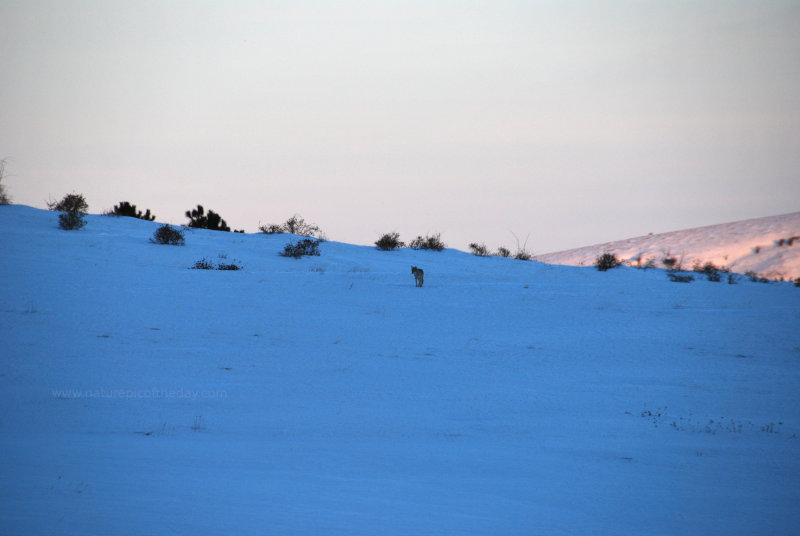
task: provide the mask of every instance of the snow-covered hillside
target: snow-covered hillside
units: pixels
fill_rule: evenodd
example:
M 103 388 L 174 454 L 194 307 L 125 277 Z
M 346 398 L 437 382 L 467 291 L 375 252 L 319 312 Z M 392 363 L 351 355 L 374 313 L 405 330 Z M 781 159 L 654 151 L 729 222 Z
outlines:
M 789 283 L 672 283 L 662 270 L 615 269 L 608 272 L 454 252 L 388 251 L 333 242 L 322 243 L 321 256 L 296 260 L 278 255 L 290 237 L 187 230 L 185 246 L 161 246 L 148 242 L 159 223 L 92 215 L 82 231 L 61 231 L 54 213 L 21 206 L 0 206 L 0 534 L 96 535 L 185 534 L 547 534 L 720 534 L 788 534 L 800 527 L 800 290 Z M 240 271 L 190 270 L 201 259 L 243 265 Z M 410 265 L 425 269 L 425 287 L 415 288 Z
M 671 257 L 682 263 L 683 269 L 690 269 L 697 263 L 704 264 L 708 262 L 741 274 L 752 272 L 764 278 L 792 280 L 800 276 L 800 211 L 789 214 L 748 220 L 633 238 L 537 256 L 538 260 L 551 264 L 581 266 L 591 266 L 597 257 L 605 252 L 611 252 L 632 265 L 645 264 L 650 261 L 663 268 L 662 259 Z

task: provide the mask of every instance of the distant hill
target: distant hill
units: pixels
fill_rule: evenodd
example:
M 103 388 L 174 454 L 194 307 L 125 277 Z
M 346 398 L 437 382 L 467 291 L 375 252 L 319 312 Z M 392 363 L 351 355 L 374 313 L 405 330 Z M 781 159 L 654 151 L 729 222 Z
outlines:
M 651 261 L 658 267 L 664 267 L 662 260 L 666 257 L 675 257 L 685 270 L 698 263 L 710 262 L 738 273 L 754 272 L 762 277 L 773 279 L 794 279 L 800 277 L 800 211 L 789 214 L 746 220 L 633 238 L 536 256 L 537 260 L 551 264 L 580 266 L 593 264 L 597 256 L 605 252 L 612 252 L 629 265 L 644 264 Z

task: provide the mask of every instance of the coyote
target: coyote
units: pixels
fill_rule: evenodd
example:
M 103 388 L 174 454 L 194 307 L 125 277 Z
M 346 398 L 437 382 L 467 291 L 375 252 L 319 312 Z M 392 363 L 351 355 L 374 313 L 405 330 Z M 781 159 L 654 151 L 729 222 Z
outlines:
M 422 287 L 424 282 L 424 271 L 416 266 L 412 266 L 411 271 L 415 279 L 416 287 Z

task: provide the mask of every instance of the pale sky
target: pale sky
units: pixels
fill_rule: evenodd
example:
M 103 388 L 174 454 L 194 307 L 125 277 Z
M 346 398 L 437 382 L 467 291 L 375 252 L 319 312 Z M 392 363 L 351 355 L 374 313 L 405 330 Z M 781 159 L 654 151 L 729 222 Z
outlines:
M 0 0 L 0 157 L 7 157 L 5 184 L 14 202 L 38 207 L 69 192 L 83 193 L 95 214 L 125 200 L 152 211 L 162 223 L 185 224 L 184 212 L 200 204 L 221 214 L 232 227 L 254 233 L 260 223 L 282 222 L 296 212 L 320 226 L 332 240 L 371 245 L 384 232 L 397 231 L 404 240 L 439 231 L 448 246 L 464 249 L 473 241 L 515 249 L 514 232 L 536 254 L 647 234 L 800 210 L 800 1 L 399 1 L 144 1 Z

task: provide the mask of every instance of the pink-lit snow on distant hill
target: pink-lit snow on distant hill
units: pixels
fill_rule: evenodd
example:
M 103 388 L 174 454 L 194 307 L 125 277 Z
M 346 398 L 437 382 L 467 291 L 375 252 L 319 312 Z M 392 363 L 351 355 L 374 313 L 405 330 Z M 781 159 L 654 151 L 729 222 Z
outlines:
M 656 267 L 664 267 L 662 260 L 666 257 L 673 257 L 681 264 L 683 269 L 690 269 L 696 264 L 709 262 L 737 273 L 753 272 L 762 277 L 773 279 L 794 279 L 800 277 L 800 212 L 788 214 L 733 222 L 659 234 L 653 234 L 537 256 L 537 260 L 550 264 L 586 266 L 592 265 L 597 257 L 605 252 L 611 252 L 626 263 L 632 265 L 645 264 L 652 260 Z

